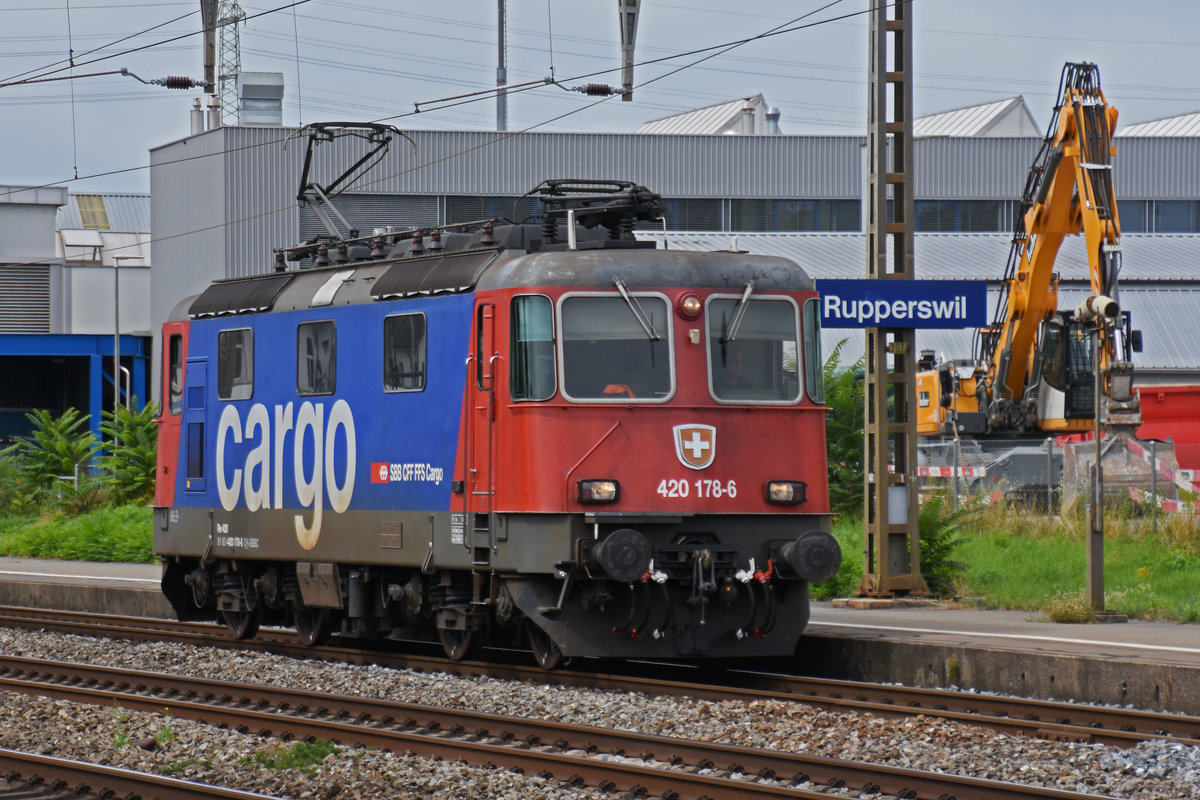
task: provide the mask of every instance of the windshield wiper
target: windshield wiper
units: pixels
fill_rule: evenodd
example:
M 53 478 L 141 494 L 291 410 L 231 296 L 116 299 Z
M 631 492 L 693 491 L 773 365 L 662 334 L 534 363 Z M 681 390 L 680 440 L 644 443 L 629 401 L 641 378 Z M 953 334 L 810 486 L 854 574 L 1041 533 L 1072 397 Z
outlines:
M 753 279 L 747 282 L 746 286 L 738 305 L 735 309 L 732 319 L 730 322 L 727 334 L 720 339 L 721 343 L 734 341 L 748 306 L 748 301 L 755 287 L 755 282 Z
M 618 289 L 639 324 L 643 329 L 650 341 L 658 341 L 662 338 L 655 329 L 635 298 L 629 293 L 625 284 L 620 278 L 614 278 L 613 283 Z

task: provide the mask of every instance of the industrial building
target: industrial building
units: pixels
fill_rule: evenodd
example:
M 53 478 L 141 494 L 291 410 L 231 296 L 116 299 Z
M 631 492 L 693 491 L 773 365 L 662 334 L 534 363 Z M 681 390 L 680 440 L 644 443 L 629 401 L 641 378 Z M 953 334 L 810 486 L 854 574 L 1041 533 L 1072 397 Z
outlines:
M 673 248 L 737 249 L 790 256 L 817 278 L 865 277 L 867 263 L 862 198 L 865 179 L 865 136 L 782 136 L 777 116 L 757 96 L 646 124 L 644 133 L 505 133 L 474 131 L 406 131 L 367 174 L 331 203 L 361 233 L 384 227 L 436 226 L 493 216 L 524 217 L 536 210 L 519 197 L 545 178 L 631 179 L 664 195 L 668 211 L 661 227 L 638 233 Z M 274 250 L 325 232 L 315 212 L 296 203 L 306 138 L 290 127 L 217 127 L 151 151 L 155 277 L 152 289 L 155 328 L 182 299 L 201 291 L 210 280 L 274 270 Z M 1200 293 L 1200 170 L 1182 166 L 1200 164 L 1200 132 L 1192 114 L 1190 124 L 1159 121 L 1118 130 L 1114 175 L 1123 233 L 1122 302 L 1144 334 L 1145 350 L 1137 359 L 1139 384 L 1200 384 L 1200 351 L 1191 348 Z M 916 276 L 922 279 L 980 279 L 999 287 L 1008 251 L 1013 216 L 1041 136 L 1025 102 L 1019 96 L 915 120 Z M 331 182 L 367 151 L 361 139 L 341 138 L 317 147 L 310 181 Z M 1063 276 L 1062 303 L 1071 304 L 1086 291 L 1087 262 L 1081 241 L 1064 243 L 1057 263 Z M 963 358 L 972 355 L 969 332 L 920 332 L 917 345 Z M 852 359 L 862 337 L 853 331 L 826 330 L 826 349 L 846 337 Z
M 150 199 L 148 195 L 72 194 L 62 187 L 1 187 L 0 195 L 0 447 L 29 432 L 28 412 L 45 408 L 57 416 L 70 407 L 89 415 L 90 430 L 99 437 L 102 412 L 117 404 L 146 403 L 149 394 L 150 324 Z M 114 352 L 120 367 L 114 371 Z

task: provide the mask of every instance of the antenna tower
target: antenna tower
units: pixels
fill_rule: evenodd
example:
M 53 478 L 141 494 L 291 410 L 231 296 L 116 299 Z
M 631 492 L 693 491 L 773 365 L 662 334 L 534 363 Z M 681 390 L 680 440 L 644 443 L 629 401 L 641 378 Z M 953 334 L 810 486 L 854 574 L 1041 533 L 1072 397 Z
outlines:
M 221 103 L 222 125 L 229 126 L 236 126 L 240 124 L 240 99 L 238 95 L 238 83 L 241 70 L 239 23 L 243 22 L 246 15 L 235 0 L 220 0 L 218 13 L 217 26 L 220 30 L 219 45 L 219 98 Z

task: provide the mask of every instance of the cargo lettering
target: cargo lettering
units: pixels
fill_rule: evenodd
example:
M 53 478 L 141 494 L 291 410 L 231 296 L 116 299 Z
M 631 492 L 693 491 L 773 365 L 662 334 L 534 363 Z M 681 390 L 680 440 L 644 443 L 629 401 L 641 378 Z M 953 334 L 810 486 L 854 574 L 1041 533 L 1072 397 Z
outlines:
M 226 404 L 218 424 L 216 446 L 216 481 L 221 506 L 228 511 L 234 509 L 243 498 L 249 512 L 270 508 L 283 509 L 283 489 L 288 432 L 292 432 L 292 472 L 295 490 L 301 507 L 313 509 L 311 523 L 305 521 L 304 513 L 295 515 L 294 522 L 298 544 L 306 550 L 312 549 L 319 539 L 325 499 L 333 512 L 342 513 L 348 509 L 353 495 L 356 457 L 356 435 L 352 411 L 345 399 L 334 402 L 326 419 L 324 403 L 303 402 L 293 416 L 293 403 L 275 404 L 272 415 L 263 403 L 255 403 L 248 409 L 244 425 L 237 407 Z M 233 444 L 252 443 L 240 467 L 226 475 L 225 451 L 231 440 Z M 335 451 L 340 439 L 345 449 L 345 473 L 339 483 L 335 465 Z

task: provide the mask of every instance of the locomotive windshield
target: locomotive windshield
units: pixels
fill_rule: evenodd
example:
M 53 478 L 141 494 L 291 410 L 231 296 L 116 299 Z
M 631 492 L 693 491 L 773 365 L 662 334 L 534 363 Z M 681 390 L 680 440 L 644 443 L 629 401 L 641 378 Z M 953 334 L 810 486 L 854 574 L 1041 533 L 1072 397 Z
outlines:
M 627 402 L 632 400 L 666 401 L 674 390 L 668 302 L 660 295 L 631 295 L 633 302 L 620 295 L 572 295 L 564 298 L 561 305 L 561 321 L 564 394 L 571 399 Z
M 800 384 L 798 366 L 798 335 L 797 308 L 790 299 L 754 297 L 748 300 L 740 322 L 731 336 L 732 321 L 743 298 L 732 296 L 715 296 L 709 299 L 707 315 L 710 385 L 713 396 L 721 402 L 768 403 L 794 403 L 800 399 Z

